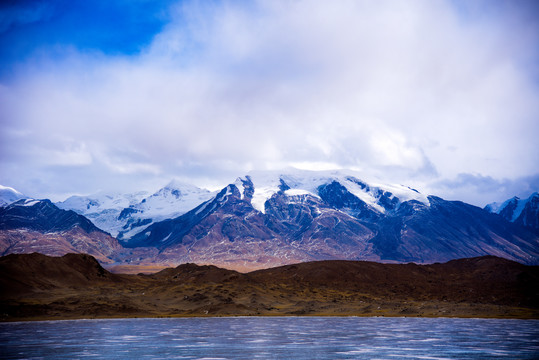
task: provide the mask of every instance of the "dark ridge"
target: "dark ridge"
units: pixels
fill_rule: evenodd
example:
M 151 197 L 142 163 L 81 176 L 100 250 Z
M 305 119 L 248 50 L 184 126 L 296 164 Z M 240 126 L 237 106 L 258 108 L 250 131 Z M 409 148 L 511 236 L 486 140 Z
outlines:
M 96 231 L 104 232 L 99 229 L 88 219 L 70 210 L 63 210 L 54 205 L 50 200 L 36 200 L 36 203 L 30 206 L 25 206 L 26 202 L 31 201 L 22 199 L 4 208 L 0 208 L 0 230 L 4 230 L 24 228 L 41 232 L 56 232 L 65 231 L 77 226 L 89 233 Z

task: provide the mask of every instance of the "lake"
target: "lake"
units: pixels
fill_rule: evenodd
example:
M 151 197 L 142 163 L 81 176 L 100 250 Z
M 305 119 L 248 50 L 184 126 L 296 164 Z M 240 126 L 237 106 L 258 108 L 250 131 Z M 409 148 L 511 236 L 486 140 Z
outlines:
M 225 317 L 218 318 L 128 319 L 86 320 L 0 323 L 0 359 L 239 359 L 539 359 L 539 320 L 458 319 L 436 318 L 290 317 Z

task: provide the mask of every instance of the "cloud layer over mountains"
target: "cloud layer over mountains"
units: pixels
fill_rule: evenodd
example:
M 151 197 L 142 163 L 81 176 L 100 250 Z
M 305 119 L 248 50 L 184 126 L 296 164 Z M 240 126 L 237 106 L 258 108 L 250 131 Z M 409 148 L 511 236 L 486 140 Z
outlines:
M 277 169 L 291 166 L 307 169 L 349 168 L 389 181 L 403 183 L 434 194 L 482 205 L 539 188 L 539 120 L 538 52 L 539 36 L 538 8 L 533 2 L 395 1 L 261 1 L 163 2 L 152 6 L 143 1 L 132 3 L 124 13 L 100 1 L 84 9 L 58 1 L 43 6 L 31 3 L 1 7 L 0 43 L 22 44 L 4 62 L 0 82 L 0 182 L 26 193 L 61 198 L 68 193 L 124 188 L 156 190 L 174 176 L 202 185 L 218 187 L 253 169 Z M 103 21 L 83 22 L 78 28 L 75 19 L 83 9 Z M 38 41 L 30 36 L 41 30 L 52 36 Z M 57 34 L 73 31 L 73 37 Z

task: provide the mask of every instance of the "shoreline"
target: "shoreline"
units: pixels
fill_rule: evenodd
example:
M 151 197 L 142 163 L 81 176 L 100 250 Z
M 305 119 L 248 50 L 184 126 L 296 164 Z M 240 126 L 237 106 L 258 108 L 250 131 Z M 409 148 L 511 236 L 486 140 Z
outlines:
M 512 320 L 539 321 L 539 317 L 509 317 L 487 316 L 433 316 L 427 315 L 423 316 L 419 315 L 418 316 L 364 315 L 330 315 L 326 314 L 314 315 L 285 315 L 279 314 L 277 315 L 187 315 L 153 316 L 111 317 L 95 317 L 73 318 L 38 318 L 22 319 L 0 320 L 0 324 L 15 323 L 25 323 L 30 322 L 34 323 L 43 322 L 70 321 L 114 320 L 123 320 L 138 319 L 142 320 L 163 319 L 205 319 L 228 318 L 317 318 L 389 318 L 418 319 L 422 318 L 427 319 L 462 319 L 491 320 Z
M 512 308 L 513 312 L 504 314 L 496 313 L 483 314 L 475 313 L 463 314 L 434 314 L 430 312 L 411 314 L 406 315 L 388 312 L 356 313 L 321 313 L 298 314 L 283 313 L 235 314 L 231 313 L 227 314 L 223 313 L 203 314 L 186 313 L 182 314 L 149 314 L 145 313 L 128 315 L 124 314 L 90 315 L 80 316 L 67 314 L 55 316 L 40 315 L 34 316 L 4 318 L 0 319 L 0 323 L 26 322 L 59 321 L 94 320 L 135 319 L 164 319 L 187 318 L 251 318 L 262 317 L 273 318 L 323 317 L 364 318 L 376 317 L 379 318 L 440 318 L 463 319 L 486 319 L 509 320 L 539 320 L 539 311 L 527 308 Z

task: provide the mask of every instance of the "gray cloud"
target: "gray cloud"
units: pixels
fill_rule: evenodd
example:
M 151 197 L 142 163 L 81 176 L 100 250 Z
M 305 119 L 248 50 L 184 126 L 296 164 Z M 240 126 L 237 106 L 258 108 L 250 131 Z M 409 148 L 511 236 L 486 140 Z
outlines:
M 522 198 L 526 198 L 534 192 L 539 191 L 539 174 L 511 179 L 496 179 L 489 176 L 483 176 L 475 174 L 462 173 L 451 179 L 444 179 L 431 184 L 432 191 L 448 199 L 459 200 L 465 197 L 468 202 L 481 207 L 489 203 L 496 202 L 502 202 L 514 196 L 518 196 Z
M 481 3 L 482 8 L 459 8 L 449 1 L 377 1 L 309 2 L 259 1 L 245 6 L 235 2 L 211 3 L 187 2 L 176 6 L 174 18 L 139 56 L 113 57 L 67 50 L 61 59 L 47 60 L 40 58 L 23 66 L 13 81 L 0 85 L 1 146 L 0 181 L 26 192 L 47 193 L 89 192 L 106 187 L 159 186 L 173 176 L 207 184 L 225 183 L 252 169 L 274 169 L 292 165 L 307 168 L 350 168 L 391 181 L 437 190 L 464 200 L 477 201 L 460 174 L 467 173 L 482 179 L 518 179 L 535 173 L 539 158 L 538 136 L 539 92 L 528 67 L 537 59 L 537 36 L 528 31 L 538 25 L 530 20 L 520 24 L 495 12 L 483 17 L 478 15 L 489 2 Z

